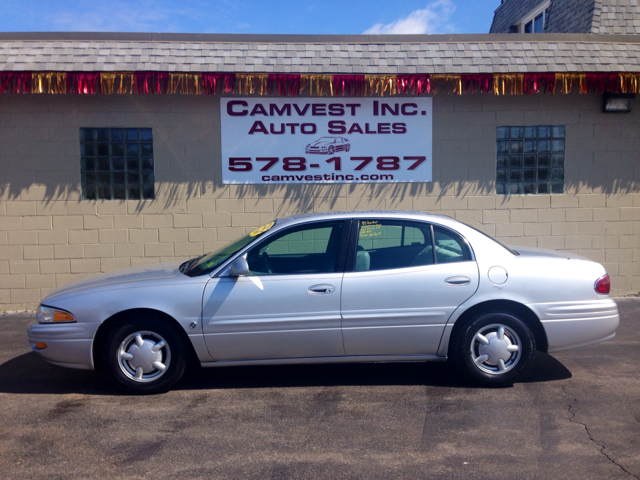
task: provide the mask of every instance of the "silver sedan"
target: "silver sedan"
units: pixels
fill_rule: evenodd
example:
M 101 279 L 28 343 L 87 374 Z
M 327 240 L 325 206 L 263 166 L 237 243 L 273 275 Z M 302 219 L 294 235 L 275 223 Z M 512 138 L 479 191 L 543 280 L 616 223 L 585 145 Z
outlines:
M 426 361 L 452 360 L 471 380 L 491 387 L 511 384 L 531 367 L 536 350 L 550 352 L 594 344 L 614 337 L 619 321 L 616 302 L 609 298 L 610 281 L 602 265 L 571 253 L 505 246 L 477 230 L 447 217 L 413 212 L 346 212 L 296 216 L 273 221 L 218 251 L 182 263 L 156 265 L 96 276 L 58 289 L 42 299 L 37 322 L 29 326 L 28 335 L 33 350 L 53 365 L 85 369 L 104 369 L 117 385 L 132 393 L 154 393 L 166 391 L 180 379 L 189 363 L 197 362 L 206 367 L 299 363 Z

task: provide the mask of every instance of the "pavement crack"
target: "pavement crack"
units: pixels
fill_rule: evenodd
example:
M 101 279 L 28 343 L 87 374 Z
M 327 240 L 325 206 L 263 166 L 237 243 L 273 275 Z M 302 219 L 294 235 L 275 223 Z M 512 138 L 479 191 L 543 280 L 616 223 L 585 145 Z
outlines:
M 568 404 L 568 411 L 570 415 L 569 420 L 571 422 L 582 426 L 587 434 L 591 442 L 595 444 L 602 455 L 609 461 L 615 465 L 628 475 L 638 480 L 640 480 L 640 477 L 630 472 L 621 465 L 615 461 L 612 457 L 605 452 L 605 446 L 600 443 L 594 438 L 589 430 L 588 426 L 584 423 L 580 422 L 576 420 L 576 414 L 574 408 L 578 401 L 577 397 L 573 396 L 573 400 Z M 566 393 L 566 387 L 562 386 L 565 393 Z

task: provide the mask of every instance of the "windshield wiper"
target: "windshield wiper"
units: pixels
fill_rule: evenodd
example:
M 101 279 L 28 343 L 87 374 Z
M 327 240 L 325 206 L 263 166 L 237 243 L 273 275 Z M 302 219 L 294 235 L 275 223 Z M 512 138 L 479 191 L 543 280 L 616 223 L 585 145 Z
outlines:
M 187 261 L 180 265 L 179 270 L 181 273 L 186 274 L 192 269 L 199 260 L 205 257 L 208 253 L 199 256 L 191 259 Z

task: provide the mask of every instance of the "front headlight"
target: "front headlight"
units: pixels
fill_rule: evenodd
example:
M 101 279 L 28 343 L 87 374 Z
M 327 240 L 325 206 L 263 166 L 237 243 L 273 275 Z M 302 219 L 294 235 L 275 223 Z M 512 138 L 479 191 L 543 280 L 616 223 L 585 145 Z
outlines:
M 61 310 L 41 305 L 40 306 L 37 312 L 37 319 L 39 323 L 48 323 L 75 322 L 76 320 L 75 318 L 71 313 Z

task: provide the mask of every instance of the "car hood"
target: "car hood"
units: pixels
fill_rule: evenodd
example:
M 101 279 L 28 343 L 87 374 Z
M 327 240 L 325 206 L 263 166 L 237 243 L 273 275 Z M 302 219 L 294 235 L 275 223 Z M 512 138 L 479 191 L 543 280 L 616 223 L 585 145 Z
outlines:
M 74 293 L 82 293 L 87 290 L 113 286 L 124 288 L 134 283 L 146 282 L 151 281 L 155 282 L 164 280 L 169 281 L 180 278 L 182 279 L 187 278 L 178 269 L 180 262 L 159 264 L 137 267 L 119 271 L 101 274 L 68 284 L 51 292 L 43 299 L 43 303 L 52 298 Z
M 325 146 L 329 144 L 331 142 L 327 141 L 321 141 L 319 140 L 314 142 L 308 145 L 312 146 Z
M 510 246 L 508 247 L 520 254 L 520 256 L 525 257 L 539 257 L 556 258 L 571 259 L 590 260 L 585 257 L 572 253 L 555 250 L 530 247 Z

